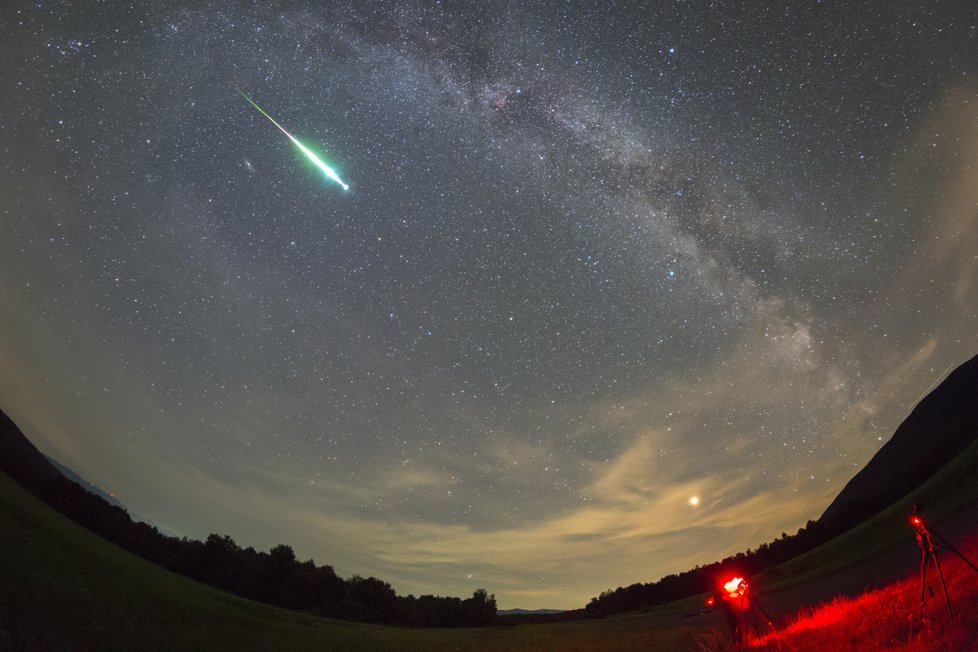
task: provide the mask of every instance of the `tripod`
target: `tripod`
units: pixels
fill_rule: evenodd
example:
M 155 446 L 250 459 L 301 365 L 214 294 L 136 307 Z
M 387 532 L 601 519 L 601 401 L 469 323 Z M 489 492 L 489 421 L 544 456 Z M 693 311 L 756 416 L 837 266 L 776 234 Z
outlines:
M 978 573 L 978 567 L 943 538 L 940 534 L 928 527 L 919 512 L 919 508 L 915 504 L 909 521 L 914 530 L 916 540 L 921 552 L 920 567 L 921 581 L 919 611 L 919 619 L 923 620 L 923 612 L 927 586 L 926 582 L 927 562 L 932 561 L 937 571 L 940 581 L 949 616 L 952 622 L 955 618 L 943 573 L 937 553 L 942 548 L 957 555 L 974 570 Z M 933 540 L 937 538 L 937 544 Z
M 736 578 L 724 586 L 726 593 L 723 597 L 725 610 L 728 615 L 728 619 L 736 647 L 749 646 L 751 639 L 751 626 L 753 626 L 753 635 L 757 643 L 762 642 L 758 622 L 758 611 L 764 617 L 765 621 L 772 632 L 776 631 L 770 618 L 760 604 L 746 581 L 741 578 Z

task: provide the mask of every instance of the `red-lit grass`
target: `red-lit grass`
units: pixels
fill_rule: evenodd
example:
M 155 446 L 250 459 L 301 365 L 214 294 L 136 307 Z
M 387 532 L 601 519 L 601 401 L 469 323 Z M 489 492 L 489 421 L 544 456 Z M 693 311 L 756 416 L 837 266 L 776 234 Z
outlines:
M 929 588 L 925 594 L 923 619 L 920 618 L 920 575 L 915 574 L 881 588 L 853 597 L 839 597 L 816 607 L 801 610 L 779 631 L 765 635 L 761 644 L 752 646 L 752 650 L 765 651 L 775 650 L 826 651 L 900 650 L 906 652 L 952 652 L 978 649 L 978 573 L 951 551 L 943 550 L 938 552 L 954 614 L 953 621 L 949 616 L 939 578 L 933 564 L 928 565 L 927 576 Z M 973 538 L 957 548 L 971 561 L 978 561 L 978 540 Z M 706 649 L 724 649 L 713 646 L 702 645 Z

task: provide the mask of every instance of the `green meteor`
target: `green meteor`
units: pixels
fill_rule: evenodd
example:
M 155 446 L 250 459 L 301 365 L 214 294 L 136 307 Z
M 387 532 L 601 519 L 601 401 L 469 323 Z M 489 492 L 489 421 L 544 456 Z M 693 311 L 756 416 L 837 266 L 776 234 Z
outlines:
M 306 147 L 286 130 L 273 118 L 268 114 L 244 93 L 239 91 L 240 94 L 256 109 L 267 118 L 291 140 L 293 144 L 329 178 L 339 184 L 345 191 L 349 191 L 349 186 L 345 183 L 331 167 L 320 159 L 317 155 Z

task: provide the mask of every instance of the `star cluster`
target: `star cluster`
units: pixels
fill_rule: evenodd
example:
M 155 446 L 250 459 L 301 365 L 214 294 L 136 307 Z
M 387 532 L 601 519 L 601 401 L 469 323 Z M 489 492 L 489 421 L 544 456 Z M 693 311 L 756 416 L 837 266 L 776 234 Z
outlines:
M 284 542 L 345 574 L 377 575 L 403 593 L 467 594 L 484 585 L 507 607 L 576 607 L 609 586 L 649 580 L 759 544 L 816 517 L 932 385 L 976 350 L 978 251 L 978 19 L 965 2 L 894 7 L 658 2 L 641 9 L 629 3 L 442 6 L 438 3 L 103 3 L 17 2 L 0 23 L 4 93 L 0 103 L 0 402 L 40 447 L 169 532 L 201 538 L 214 530 L 260 548 Z M 350 192 L 329 182 L 243 98 L 243 92 L 337 170 Z

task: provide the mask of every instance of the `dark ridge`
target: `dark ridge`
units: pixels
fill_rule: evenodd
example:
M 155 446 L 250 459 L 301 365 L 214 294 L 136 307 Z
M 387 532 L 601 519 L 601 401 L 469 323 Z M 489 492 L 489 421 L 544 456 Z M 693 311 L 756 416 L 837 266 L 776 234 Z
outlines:
M 48 461 L 64 476 L 90 492 L 98 496 L 110 504 L 126 510 L 126 506 L 112 495 L 106 492 L 96 485 L 83 478 L 73 470 L 50 457 L 47 457 Z M 146 519 L 137 519 L 141 521 Z
M 0 470 L 26 488 L 35 492 L 48 483 L 63 477 L 56 467 L 25 437 L 11 419 L 0 410 Z
M 921 400 L 888 441 L 859 473 L 851 479 L 818 520 L 819 526 L 830 532 L 838 534 L 848 530 L 876 514 L 912 491 L 936 473 L 978 438 L 978 355 L 952 372 L 938 387 Z

